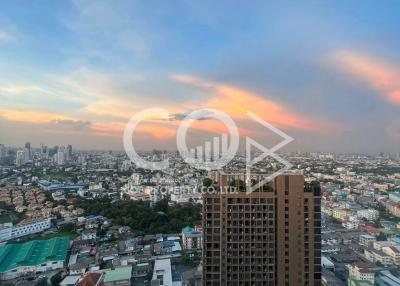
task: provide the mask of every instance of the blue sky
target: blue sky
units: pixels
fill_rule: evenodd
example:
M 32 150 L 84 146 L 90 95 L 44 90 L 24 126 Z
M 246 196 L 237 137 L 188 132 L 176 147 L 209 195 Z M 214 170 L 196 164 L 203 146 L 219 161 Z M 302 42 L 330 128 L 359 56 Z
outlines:
M 121 149 L 123 127 L 131 116 L 141 109 L 159 107 L 168 109 L 171 114 L 185 114 L 198 108 L 218 108 L 226 112 L 237 121 L 242 133 L 268 140 L 269 136 L 243 116 L 244 107 L 257 112 L 263 118 L 292 135 L 296 139 L 290 148 L 294 150 L 352 152 L 400 151 L 400 31 L 400 3 L 396 1 L 362 1 L 308 1 L 304 3 L 261 1 L 200 1 L 47 1 L 0 1 L 0 141 L 8 145 L 21 146 L 26 141 L 31 141 L 33 145 L 43 143 L 51 145 L 72 143 L 79 148 L 92 149 Z M 173 148 L 177 122 L 147 122 L 138 130 L 137 145 L 142 148 Z M 209 126 L 197 126 L 198 134 L 219 132 L 214 122 L 208 122 Z

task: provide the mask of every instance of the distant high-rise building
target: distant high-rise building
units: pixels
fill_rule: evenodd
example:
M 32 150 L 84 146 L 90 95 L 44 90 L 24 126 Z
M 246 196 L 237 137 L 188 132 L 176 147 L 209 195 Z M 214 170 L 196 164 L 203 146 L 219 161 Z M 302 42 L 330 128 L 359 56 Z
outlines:
M 26 163 L 30 161 L 31 157 L 30 153 L 31 155 L 31 153 L 30 149 L 26 148 L 22 151 L 24 151 L 24 163 Z
M 229 175 L 217 173 L 214 179 L 219 183 L 219 193 L 208 193 L 204 194 L 203 219 L 203 277 L 204 285 L 275 285 L 280 286 L 291 285 L 321 285 L 321 248 L 320 187 L 318 183 L 306 184 L 302 175 L 282 175 L 277 177 L 271 182 L 259 187 L 256 192 L 246 193 L 245 186 L 245 175 L 241 174 Z M 239 192 L 226 192 L 230 187 L 235 187 Z
M 58 151 L 55 155 L 56 158 L 55 158 L 57 165 L 63 165 L 65 164 L 66 154 L 65 149 L 64 147 L 60 147 L 59 149 L 58 147 Z
M 28 158 L 28 162 L 32 157 L 31 146 L 30 142 L 26 142 L 25 144 L 25 148 L 26 154 L 24 155 Z
M 25 150 L 18 150 L 16 154 L 16 165 L 19 166 L 20 166 L 26 163 L 26 159 Z
M 68 161 L 71 160 L 72 156 L 72 145 L 68 145 L 67 148 L 66 156 Z
M 6 149 L 4 144 L 0 144 L 0 158 L 2 158 L 6 156 Z
M 47 153 L 47 146 L 43 144 L 41 144 L 41 154 L 44 155 Z

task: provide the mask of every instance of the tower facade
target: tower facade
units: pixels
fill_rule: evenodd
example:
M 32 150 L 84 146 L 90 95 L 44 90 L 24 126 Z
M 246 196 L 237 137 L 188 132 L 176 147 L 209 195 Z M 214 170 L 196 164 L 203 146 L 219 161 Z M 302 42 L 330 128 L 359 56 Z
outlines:
M 290 285 L 320 285 L 321 271 L 321 235 L 320 188 L 318 183 L 305 184 L 303 175 L 282 175 L 277 177 L 271 182 L 259 187 L 257 191 L 250 193 L 245 193 L 245 176 L 241 174 L 224 174 L 216 173 L 214 179 L 218 184 L 220 192 L 204 194 L 203 221 L 204 238 L 203 249 L 203 277 L 204 285 L 276 285 L 281 286 Z

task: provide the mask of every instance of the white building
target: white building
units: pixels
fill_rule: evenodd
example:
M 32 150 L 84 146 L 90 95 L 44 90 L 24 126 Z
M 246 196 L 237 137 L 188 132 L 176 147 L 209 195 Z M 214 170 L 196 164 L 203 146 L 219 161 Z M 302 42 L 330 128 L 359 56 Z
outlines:
M 357 229 L 359 227 L 359 223 L 356 221 L 344 221 L 343 223 L 342 221 L 342 226 L 348 229 Z
M 187 250 L 196 249 L 202 249 L 203 232 L 192 229 L 194 228 L 189 227 L 185 227 L 182 231 L 182 244 L 184 249 L 189 249 Z
M 384 246 L 383 248 L 382 246 L 382 251 L 386 254 L 390 256 L 392 260 L 392 264 L 399 265 L 400 265 L 400 250 L 393 246 Z
M 36 233 L 41 232 L 47 229 L 51 228 L 51 218 L 47 218 L 45 219 L 41 219 L 25 220 L 15 226 L 11 223 L 5 223 L 0 225 L 0 242 Z
M 11 239 L 12 238 L 12 234 L 13 224 L 11 223 L 4 223 L 0 225 L 0 242 L 3 242 Z
M 59 191 L 53 192 L 52 194 L 52 198 L 56 201 L 66 200 L 66 198 L 63 191 L 61 190 Z
M 61 148 L 60 149 L 55 156 L 56 156 L 55 158 L 57 165 L 63 165 L 65 164 L 65 160 L 66 154 L 65 156 L 64 148 L 59 147 Z
M 97 230 L 91 229 L 87 229 L 83 231 L 81 235 L 82 240 L 93 240 L 97 238 L 96 231 Z
M 155 260 L 153 274 L 152 281 L 152 285 L 157 285 L 174 286 L 172 279 L 171 260 L 169 259 L 163 259 L 159 260 Z M 159 282 L 159 284 L 155 283 Z
M 372 247 L 376 241 L 376 237 L 368 234 L 362 234 L 364 235 L 360 235 L 359 240 L 360 244 L 367 247 Z
M 50 228 L 51 228 L 51 218 L 44 218 L 46 219 L 41 219 L 25 220 L 13 227 L 12 233 L 12 237 L 15 238 L 41 232 Z
M 362 209 L 357 211 L 357 217 L 361 219 L 362 218 L 366 219 L 370 221 L 377 220 L 379 217 L 379 211 L 378 211 L 374 209 Z
M 367 267 L 363 265 L 360 263 L 354 263 L 349 265 L 348 264 L 349 274 L 349 279 L 359 281 L 363 281 L 370 282 L 373 286 L 374 284 L 374 272 Z
M 25 158 L 25 151 L 23 150 L 18 150 L 16 154 L 16 165 L 19 166 L 20 166 L 26 163 Z
M 367 259 L 368 260 L 375 263 L 378 262 L 386 266 L 392 264 L 392 258 L 388 255 L 382 251 L 373 249 L 365 249 L 364 252 L 364 254 Z

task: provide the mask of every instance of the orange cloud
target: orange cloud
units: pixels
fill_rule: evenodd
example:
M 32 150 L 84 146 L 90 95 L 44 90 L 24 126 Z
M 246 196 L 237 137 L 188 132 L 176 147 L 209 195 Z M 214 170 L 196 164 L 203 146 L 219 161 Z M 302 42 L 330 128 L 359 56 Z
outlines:
M 40 112 L 21 111 L 9 110 L 1 110 L 1 116 L 5 119 L 13 121 L 21 122 L 38 123 L 48 123 L 52 121 L 63 120 L 76 120 L 76 119 L 68 116 L 50 113 Z
M 143 134 L 152 137 L 156 139 L 165 139 L 173 137 L 176 133 L 176 129 L 172 126 L 163 123 L 157 122 L 145 121 L 137 126 L 136 125 L 135 134 Z M 124 131 L 126 124 L 121 122 L 105 123 L 100 123 L 99 122 L 92 124 L 92 128 L 96 133 L 101 135 L 105 135 L 109 134 L 111 136 L 122 138 L 122 132 Z
M 284 128 L 291 128 L 309 131 L 325 132 L 332 129 L 333 125 L 323 121 L 314 119 L 297 114 L 291 111 L 280 103 L 264 98 L 256 94 L 246 90 L 237 88 L 232 86 L 204 80 L 198 78 L 185 75 L 175 75 L 174 79 L 181 82 L 212 92 L 213 96 L 202 104 L 201 108 L 211 108 L 221 110 L 225 112 L 233 118 L 243 120 L 248 120 L 247 111 L 253 112 L 268 122 L 272 123 Z
M 7 120 L 12 121 L 24 123 L 39 124 L 46 124 L 68 122 L 84 122 L 76 118 L 68 116 L 53 113 L 41 112 L 21 111 L 11 110 L 1 110 L 1 117 Z M 95 134 L 99 135 L 106 136 L 116 137 L 115 132 L 122 130 L 121 127 L 114 123 L 106 124 L 97 123 L 88 125 L 89 128 L 95 131 Z M 64 128 L 58 130 L 62 131 L 64 133 L 72 133 Z M 56 131 L 50 129 L 45 131 L 53 132 Z
M 46 124 L 54 122 L 71 121 L 77 122 L 81 120 L 68 116 L 53 113 L 24 111 L 6 110 L 1 110 L 2 118 L 12 121 L 20 122 L 24 122 L 36 124 Z M 179 121 L 163 121 L 156 119 L 144 121 L 137 126 L 134 132 L 141 135 L 146 135 L 159 140 L 170 138 L 176 135 L 177 130 L 180 123 Z M 94 122 L 90 125 L 90 129 L 97 135 L 121 138 L 124 128 L 125 130 L 126 122 Z M 226 132 L 225 126 L 219 121 L 212 122 L 207 120 L 207 124 L 203 121 L 197 121 L 192 124 L 191 128 L 201 131 L 219 133 Z
M 280 103 L 267 99 L 249 91 L 229 85 L 204 80 L 200 78 L 184 75 L 178 75 L 173 78 L 179 82 L 185 83 L 205 91 L 209 96 L 195 106 L 189 102 L 172 102 L 162 106 L 172 115 L 176 114 L 183 115 L 200 108 L 208 108 L 220 110 L 225 112 L 234 119 L 236 123 L 243 123 L 246 128 L 238 124 L 239 134 L 243 136 L 253 134 L 257 131 L 248 127 L 252 121 L 246 114 L 248 110 L 253 112 L 267 121 L 279 127 L 316 132 L 321 132 L 332 130 L 332 125 L 325 122 L 301 115 L 291 111 Z M 125 98 L 113 98 L 110 87 L 105 95 L 97 96 L 93 90 L 85 90 L 78 94 L 90 94 L 91 101 L 77 114 L 91 123 L 86 127 L 90 128 L 90 132 L 96 135 L 107 136 L 115 138 L 122 138 L 122 133 L 129 118 L 144 107 L 153 108 L 157 106 L 148 106 L 145 99 L 139 102 L 135 101 L 133 103 Z M 170 120 L 156 119 L 146 120 L 138 125 L 136 131 L 138 136 L 144 135 L 159 140 L 173 138 L 176 134 L 179 126 L 182 122 L 178 116 L 175 121 L 173 115 Z M 68 116 L 49 112 L 37 112 L 10 110 L 0 110 L 3 118 L 14 121 L 44 124 L 65 121 L 81 121 L 72 115 Z M 223 123 L 213 119 L 194 121 L 190 128 L 201 132 L 221 134 L 228 131 Z M 8 91 L 16 93 L 26 91 L 14 88 Z
M 336 66 L 342 70 L 355 76 L 363 80 L 380 93 L 386 101 L 393 104 L 400 105 L 400 69 L 394 67 L 379 60 L 360 54 L 347 51 L 342 51 L 332 55 L 332 60 Z

